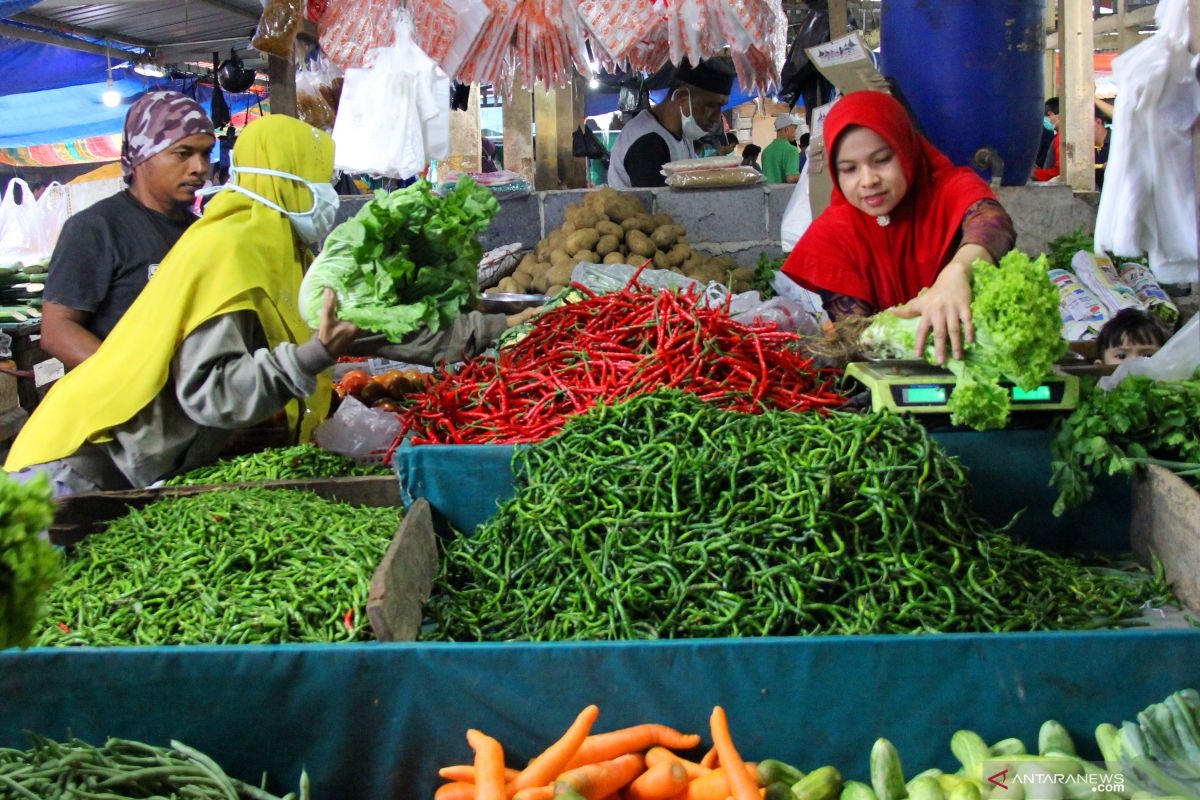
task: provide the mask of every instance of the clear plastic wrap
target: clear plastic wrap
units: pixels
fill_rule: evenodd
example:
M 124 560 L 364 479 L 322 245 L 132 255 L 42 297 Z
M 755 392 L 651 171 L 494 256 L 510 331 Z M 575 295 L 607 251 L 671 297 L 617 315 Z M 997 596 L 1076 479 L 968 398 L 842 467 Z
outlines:
M 286 59 L 291 59 L 297 31 L 305 11 L 304 3 L 300 0 L 267 0 L 251 43 L 253 47 L 262 52 Z
M 764 181 L 763 175 L 757 170 L 752 167 L 737 167 L 725 169 L 712 169 L 677 173 L 670 176 L 666 179 L 666 184 L 672 188 L 687 189 L 699 189 L 722 188 L 753 185 Z
M 297 114 L 301 120 L 315 127 L 327 130 L 332 129 L 335 119 L 343 81 L 342 72 L 329 60 L 319 56 L 297 72 L 295 80 L 297 100 Z
M 532 192 L 532 187 L 522 174 L 504 170 L 486 173 L 451 171 L 446 172 L 440 176 L 438 184 L 438 193 L 444 196 L 451 192 L 464 175 L 469 177 L 478 184 L 491 190 L 498 200 L 527 195 Z
M 662 166 L 662 174 L 668 177 L 677 173 L 701 171 L 713 169 L 724 169 L 740 167 L 742 159 L 741 155 L 731 154 L 731 155 L 686 159 L 668 162 Z

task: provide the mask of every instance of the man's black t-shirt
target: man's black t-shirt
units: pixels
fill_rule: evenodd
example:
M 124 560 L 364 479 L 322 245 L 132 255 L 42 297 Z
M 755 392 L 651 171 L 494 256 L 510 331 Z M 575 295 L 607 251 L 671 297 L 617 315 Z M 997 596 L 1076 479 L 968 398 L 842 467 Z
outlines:
M 187 220 L 177 221 L 145 207 L 126 190 L 87 207 L 67 220 L 52 256 L 43 299 L 91 314 L 84 326 L 101 340 L 107 336 L 144 287 L 153 271 L 195 218 L 189 215 Z

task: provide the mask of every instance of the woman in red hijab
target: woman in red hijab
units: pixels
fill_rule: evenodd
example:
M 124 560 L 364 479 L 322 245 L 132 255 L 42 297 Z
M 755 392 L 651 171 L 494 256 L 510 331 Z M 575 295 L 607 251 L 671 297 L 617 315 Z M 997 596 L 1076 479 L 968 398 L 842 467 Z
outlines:
M 977 257 L 993 263 L 1012 248 L 1016 239 L 1012 223 L 990 189 L 970 168 L 956 167 L 916 131 L 905 108 L 889 94 L 864 91 L 847 94 L 831 108 L 823 129 L 835 181 L 831 206 L 810 225 L 783 266 L 784 273 L 805 287 L 820 294 L 832 319 L 852 314 L 869 315 L 886 308 L 903 305 L 902 316 L 922 316 L 917 339 L 917 354 L 923 352 L 927 335 L 932 329 L 938 363 L 944 362 L 948 338 L 954 357 L 961 357 L 962 328 L 973 341 L 970 313 L 970 268 Z

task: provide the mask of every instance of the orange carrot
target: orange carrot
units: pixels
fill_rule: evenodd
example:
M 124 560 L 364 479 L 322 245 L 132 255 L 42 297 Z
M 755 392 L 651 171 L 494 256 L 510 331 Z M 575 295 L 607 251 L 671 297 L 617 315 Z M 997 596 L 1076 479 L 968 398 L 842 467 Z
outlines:
M 555 783 L 556 793 L 569 789 L 573 790 L 587 800 L 600 800 L 628 785 L 644 771 L 644 758 L 639 754 L 625 754 L 614 759 L 581 766 L 560 774 Z
M 467 740 L 475 752 L 475 772 L 476 800 L 506 800 L 504 762 L 503 749 L 499 741 L 475 729 L 467 730 Z
M 460 782 L 452 782 L 439 787 L 435 793 L 435 800 L 475 800 L 475 792 L 476 786 L 472 783 Z
M 732 794 L 725 768 L 717 767 L 709 773 L 693 780 L 688 784 L 686 796 L 687 800 L 725 800 Z M 757 771 L 754 765 L 747 763 L 745 767 L 745 773 L 757 784 Z
M 734 800 L 758 800 L 757 781 L 750 778 L 745 768 L 745 764 L 735 748 L 731 736 L 725 711 L 721 706 L 715 706 L 710 719 L 711 734 L 721 762 L 726 770 L 729 784 L 730 794 Z
M 645 759 L 648 768 L 666 762 L 678 763 L 684 768 L 689 780 L 693 780 L 711 771 L 710 769 L 699 764 L 682 758 L 673 752 L 663 747 L 655 747 L 646 752 Z
M 513 800 L 552 800 L 554 793 L 554 787 L 553 784 L 539 787 L 532 787 L 521 790 L 513 796 Z
M 649 768 L 631 783 L 628 790 L 628 800 L 666 800 L 686 788 L 688 777 L 684 767 L 677 761 L 668 761 Z
M 699 764 L 709 769 L 713 769 L 719 765 L 719 761 L 717 748 L 714 745 L 701 759 Z
M 612 759 L 625 754 L 643 752 L 653 746 L 663 746 L 668 748 L 685 750 L 698 746 L 700 742 L 699 735 L 682 733 L 665 725 L 655 724 L 643 724 L 610 732 L 588 736 L 568 765 L 568 769 L 590 763 Z
M 506 785 L 509 796 L 522 789 L 541 786 L 552 783 L 578 750 L 586 738 L 599 713 L 598 707 L 590 704 L 578 716 L 562 737 L 530 762 L 520 774 Z
M 475 784 L 475 769 L 473 765 L 466 764 L 464 765 L 452 765 L 439 769 L 439 775 L 443 778 L 450 781 L 456 781 Z M 516 778 L 519 773 L 517 769 L 505 768 L 505 777 L 506 781 L 510 781 Z

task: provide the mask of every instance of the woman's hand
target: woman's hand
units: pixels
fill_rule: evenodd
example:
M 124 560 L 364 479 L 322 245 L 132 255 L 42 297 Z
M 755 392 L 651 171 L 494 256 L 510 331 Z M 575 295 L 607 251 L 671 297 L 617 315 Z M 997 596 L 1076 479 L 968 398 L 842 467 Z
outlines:
M 337 305 L 336 293 L 330 288 L 325 289 L 323 311 L 318 333 L 318 339 L 332 357 L 339 357 L 347 352 L 351 345 L 360 334 L 360 329 L 351 323 L 340 320 L 336 317 Z
M 904 318 L 921 317 L 917 330 L 915 355 L 922 359 L 931 330 L 934 338 L 936 363 L 943 365 L 946 360 L 946 343 L 948 338 L 952 355 L 956 359 L 962 359 L 963 332 L 967 342 L 974 342 L 974 332 L 970 309 L 971 293 L 971 269 L 968 262 L 955 260 L 948 264 L 940 273 L 932 286 L 896 311 L 897 315 Z

